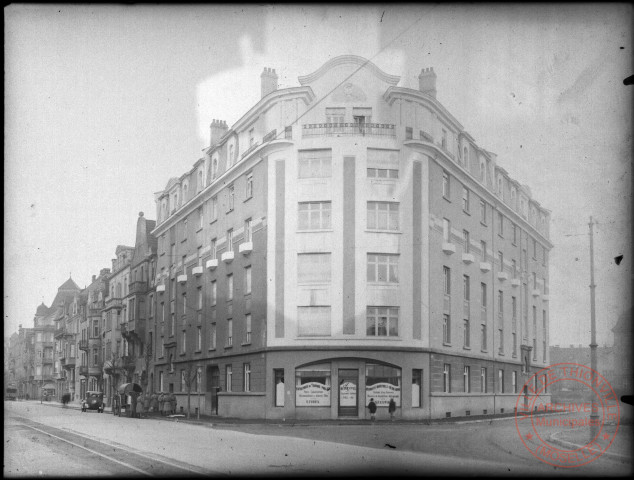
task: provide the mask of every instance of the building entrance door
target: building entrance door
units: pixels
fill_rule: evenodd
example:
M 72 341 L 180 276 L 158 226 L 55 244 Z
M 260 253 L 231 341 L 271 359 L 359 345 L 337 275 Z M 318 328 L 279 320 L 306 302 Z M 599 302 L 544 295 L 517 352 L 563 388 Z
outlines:
M 359 373 L 358 369 L 339 369 L 339 379 L 338 412 L 338 417 L 358 417 L 358 395 Z
M 212 366 L 210 372 L 211 376 L 210 380 L 211 398 L 211 414 L 217 414 L 218 408 L 218 392 L 220 388 L 220 375 L 218 366 Z

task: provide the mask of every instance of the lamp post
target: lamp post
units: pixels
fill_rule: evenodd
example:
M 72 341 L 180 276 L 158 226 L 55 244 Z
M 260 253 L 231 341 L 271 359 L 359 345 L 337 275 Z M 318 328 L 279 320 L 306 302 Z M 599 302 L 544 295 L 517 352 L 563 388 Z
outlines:
M 597 375 L 597 355 L 595 306 L 595 290 L 596 286 L 594 282 L 594 263 L 593 240 L 593 230 L 594 222 L 591 216 L 590 219 L 589 227 L 590 233 L 590 267 L 591 281 L 590 285 L 591 321 L 591 341 L 590 346 L 592 375 Z M 591 424 L 591 441 L 598 433 L 598 422 L 599 416 L 598 412 L 593 409 L 590 416 Z

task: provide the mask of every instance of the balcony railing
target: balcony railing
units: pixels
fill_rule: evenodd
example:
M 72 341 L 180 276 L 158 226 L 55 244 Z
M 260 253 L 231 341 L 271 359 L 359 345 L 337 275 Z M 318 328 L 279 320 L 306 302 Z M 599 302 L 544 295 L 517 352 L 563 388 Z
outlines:
M 385 137 L 396 138 L 395 125 L 391 124 L 365 123 L 367 124 L 347 123 L 322 123 L 318 124 L 304 124 L 302 127 L 302 137 L 305 138 L 323 136 L 358 136 Z
M 83 339 L 78 342 L 78 347 L 80 350 L 87 351 L 89 348 L 88 341 L 87 339 Z
M 129 291 L 130 294 L 142 294 L 146 293 L 148 288 L 147 281 L 135 281 L 130 284 Z
M 256 142 L 254 142 L 243 154 L 242 152 L 241 159 L 247 156 L 259 146 L 260 144 Z
M 277 130 L 275 129 L 273 130 L 264 136 L 263 141 L 263 143 L 266 143 L 270 141 L 275 139 L 277 135 Z
M 122 304 L 122 298 L 108 297 L 105 302 L 105 309 L 109 309 L 116 308 L 121 309 L 123 305 Z

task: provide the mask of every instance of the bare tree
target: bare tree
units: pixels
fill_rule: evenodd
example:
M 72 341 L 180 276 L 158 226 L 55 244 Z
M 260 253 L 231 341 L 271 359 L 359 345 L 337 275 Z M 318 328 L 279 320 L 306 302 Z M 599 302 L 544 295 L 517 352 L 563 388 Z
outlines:
M 185 386 L 187 390 L 187 418 L 190 418 L 191 406 L 191 397 L 192 387 L 196 386 L 196 392 L 200 387 L 198 377 L 198 368 L 190 363 L 184 371 L 184 379 Z

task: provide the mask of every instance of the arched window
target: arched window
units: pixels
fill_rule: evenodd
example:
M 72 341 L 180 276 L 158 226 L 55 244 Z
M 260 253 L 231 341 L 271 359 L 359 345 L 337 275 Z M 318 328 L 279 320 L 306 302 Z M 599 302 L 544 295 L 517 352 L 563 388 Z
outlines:
M 481 160 L 480 165 L 480 181 L 483 182 L 484 182 L 485 178 L 485 165 L 483 160 Z
M 121 298 L 121 296 L 122 288 L 121 283 L 117 283 L 116 288 L 116 298 Z
M 214 157 L 212 161 L 212 169 L 211 176 L 212 174 L 212 179 L 215 179 L 217 175 L 218 171 L 218 161 L 217 157 Z

